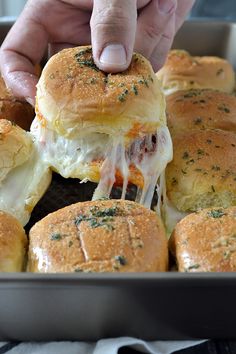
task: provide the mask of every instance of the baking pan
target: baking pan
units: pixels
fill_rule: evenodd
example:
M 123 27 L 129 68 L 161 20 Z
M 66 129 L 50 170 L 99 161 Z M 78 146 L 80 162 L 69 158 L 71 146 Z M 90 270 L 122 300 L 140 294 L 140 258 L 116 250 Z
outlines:
M 170 272 L 168 273 L 93 274 L 74 273 L 64 274 L 32 274 L 0 273 L 0 340 L 36 340 L 81 340 L 92 341 L 106 337 L 129 336 L 139 337 L 148 340 L 169 339 L 210 338 L 236 338 L 236 309 L 235 305 L 236 293 L 236 273 L 184 273 Z M 226 22 L 204 21 L 192 21 L 185 23 L 177 35 L 173 47 L 187 50 L 196 55 L 216 55 L 228 58 L 236 68 L 236 24 Z M 50 188 L 35 209 L 27 229 L 36 221 L 51 211 L 74 202 L 90 199 L 95 185 L 90 183 L 81 185 L 78 180 L 64 179 L 55 174 Z M 6 21 L 0 24 L 1 41 L 10 27 L 11 23 Z M 114 197 L 119 196 L 119 190 L 114 190 Z M 133 192 L 132 187 L 129 192 L 130 199 L 132 199 Z

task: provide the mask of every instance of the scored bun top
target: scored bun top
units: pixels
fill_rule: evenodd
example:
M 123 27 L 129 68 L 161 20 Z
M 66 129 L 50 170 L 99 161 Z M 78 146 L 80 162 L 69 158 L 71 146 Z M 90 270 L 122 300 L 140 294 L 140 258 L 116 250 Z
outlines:
M 17 219 L 11 215 L 7 213 L 0 210 L 0 272 L 18 272 L 22 271 L 24 266 L 26 250 L 28 242 L 27 241 L 27 237 L 23 228 Z
M 165 102 L 157 79 L 148 60 L 139 54 L 133 54 L 132 60 L 128 69 L 122 73 L 108 74 L 99 70 L 94 64 L 91 46 L 82 46 L 63 50 L 52 57 L 44 68 L 37 86 L 36 109 L 37 115 L 50 124 L 51 128 L 60 134 L 69 136 L 79 131 L 82 133 L 86 131 L 135 136 L 154 132 L 160 124 L 165 124 Z
M 217 272 L 236 271 L 236 207 L 231 207 L 229 208 L 217 208 L 205 209 L 187 216 L 177 224 L 170 238 L 170 249 L 176 258 L 179 272 L 195 272 L 210 271 Z
M 133 272 L 163 271 L 167 270 L 168 256 L 167 240 L 161 219 L 152 211 L 134 202 L 122 200 L 100 200 L 74 204 L 50 214 L 33 226 L 29 234 L 30 241 L 28 271 L 35 272 Z
M 220 130 L 195 130 L 185 133 L 173 135 L 174 157 L 167 167 L 166 172 L 166 185 L 168 198 L 178 210 L 185 212 L 195 211 L 200 208 L 213 207 L 227 207 L 231 205 L 236 205 L 236 134 L 232 132 Z
M 181 50 L 173 50 L 169 52 L 165 65 L 157 74 L 158 79 L 161 81 L 163 89 L 166 94 L 169 94 L 179 90 L 198 89 L 207 89 L 207 88 L 221 91 L 231 93 L 233 92 L 235 85 L 235 77 L 233 67 L 227 60 L 213 56 L 191 56 L 187 51 Z
M 212 128 L 232 131 L 236 132 L 236 96 L 222 92 L 210 90 L 190 90 L 188 91 L 178 91 L 166 97 L 167 113 L 167 121 L 171 134 L 179 133 L 196 129 L 205 129 Z

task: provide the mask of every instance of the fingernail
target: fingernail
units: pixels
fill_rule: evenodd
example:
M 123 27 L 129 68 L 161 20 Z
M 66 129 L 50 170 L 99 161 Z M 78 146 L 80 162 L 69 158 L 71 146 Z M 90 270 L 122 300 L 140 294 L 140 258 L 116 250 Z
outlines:
M 30 105 L 34 107 L 35 105 L 35 100 L 29 97 L 26 97 L 25 99 Z
M 100 60 L 101 64 L 110 65 L 118 65 L 122 66 L 126 64 L 127 60 L 126 53 L 124 46 L 120 44 L 110 44 L 104 48 L 100 56 Z
M 174 0 L 158 0 L 158 4 L 160 12 L 167 14 L 171 12 L 176 6 L 176 1 Z

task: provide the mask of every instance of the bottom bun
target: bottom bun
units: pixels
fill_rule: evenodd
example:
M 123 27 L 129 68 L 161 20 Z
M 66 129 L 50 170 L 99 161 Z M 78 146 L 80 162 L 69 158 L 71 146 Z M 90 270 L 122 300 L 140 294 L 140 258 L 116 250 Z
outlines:
M 145 272 L 166 271 L 168 266 L 168 253 L 167 240 L 161 219 L 153 212 L 134 202 L 122 200 L 99 200 L 91 202 L 77 203 L 50 214 L 34 225 L 30 231 L 29 237 L 30 243 L 28 261 L 28 271 L 44 273 L 49 272 Z
M 236 207 L 230 207 L 228 208 L 217 208 L 205 209 L 188 215 L 177 224 L 170 238 L 170 249 L 176 258 L 179 272 L 225 272 L 236 271 Z

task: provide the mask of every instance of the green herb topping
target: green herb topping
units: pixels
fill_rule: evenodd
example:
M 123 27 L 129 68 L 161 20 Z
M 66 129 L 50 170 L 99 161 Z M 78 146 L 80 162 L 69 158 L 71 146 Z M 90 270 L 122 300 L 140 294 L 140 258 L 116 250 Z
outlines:
M 93 58 L 87 58 L 87 54 L 91 54 L 92 53 L 92 49 L 90 48 L 86 48 L 88 49 L 82 50 L 75 54 L 75 58 L 77 62 L 78 62 L 81 67 L 85 66 L 89 67 L 94 70 L 96 71 L 100 71 L 99 70 L 95 64 Z
M 197 125 L 201 124 L 202 122 L 202 118 L 200 117 L 198 117 L 194 119 L 194 124 Z
M 55 239 L 57 241 L 62 239 L 62 235 L 59 233 L 53 233 L 53 235 L 52 233 L 50 237 L 51 239 L 52 240 L 54 241 Z
M 120 255 L 114 257 L 117 262 L 119 262 L 119 264 L 123 266 L 127 264 L 127 261 L 125 257 Z
M 230 113 L 230 109 L 223 103 L 217 107 L 219 109 L 217 110 L 224 111 L 226 113 Z
M 217 70 L 216 75 L 217 76 L 218 76 L 222 73 L 223 73 L 224 70 L 221 68 Z
M 220 218 L 225 215 L 226 215 L 222 209 L 214 209 L 208 212 L 207 213 L 208 216 L 214 218 Z
M 183 159 L 188 159 L 189 157 L 189 153 L 186 151 L 185 151 L 182 156 Z
M 133 91 L 135 95 L 138 95 L 138 91 L 137 86 L 133 84 L 131 90 L 132 88 L 132 93 Z
M 74 222 L 76 226 L 79 226 L 82 221 L 88 222 L 91 228 L 104 227 L 110 231 L 114 230 L 114 225 L 113 227 L 112 223 L 114 220 L 114 216 L 121 215 L 122 215 L 122 211 L 116 206 L 109 208 L 100 209 L 99 207 L 95 206 L 94 206 L 90 208 L 90 214 L 88 215 L 80 215 L 76 217 Z
M 118 100 L 121 102 L 125 102 L 126 100 L 126 98 L 129 92 L 128 89 L 126 89 L 119 95 L 118 96 Z
M 198 264 L 194 264 L 190 266 L 189 265 L 188 270 L 194 269 L 197 269 L 201 266 Z

